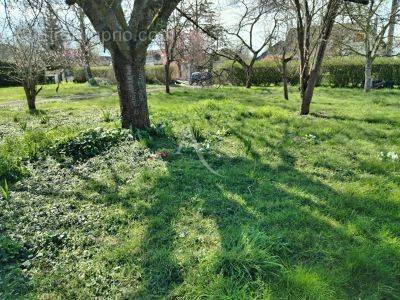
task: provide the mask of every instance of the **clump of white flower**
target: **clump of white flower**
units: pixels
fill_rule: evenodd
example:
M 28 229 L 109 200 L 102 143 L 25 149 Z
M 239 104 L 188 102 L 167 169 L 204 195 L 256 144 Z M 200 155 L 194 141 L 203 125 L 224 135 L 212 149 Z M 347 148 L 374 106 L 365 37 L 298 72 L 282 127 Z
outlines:
M 386 153 L 384 152 L 380 152 L 379 157 L 379 158 L 383 160 L 388 159 L 394 161 L 395 161 L 399 160 L 399 156 L 396 152 L 392 151 Z
M 398 154 L 394 152 L 388 152 L 387 155 L 387 157 L 393 160 L 398 160 L 399 158 Z
M 313 141 L 316 141 L 317 140 L 317 136 L 312 134 L 310 134 L 306 135 L 307 138 Z

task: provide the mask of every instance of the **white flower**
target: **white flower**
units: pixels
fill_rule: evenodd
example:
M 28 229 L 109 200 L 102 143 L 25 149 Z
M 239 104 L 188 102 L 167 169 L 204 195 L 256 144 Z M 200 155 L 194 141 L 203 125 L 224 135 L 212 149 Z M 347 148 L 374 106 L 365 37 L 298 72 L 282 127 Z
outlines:
M 398 154 L 392 151 L 393 152 L 388 152 L 387 155 L 387 157 L 394 161 L 394 160 L 398 160 L 399 158 Z
M 316 140 L 317 138 L 318 137 L 312 134 L 309 134 L 306 136 L 312 140 Z
M 379 157 L 380 159 L 384 160 L 388 159 L 394 161 L 399 160 L 399 156 L 396 152 L 392 151 L 388 152 L 380 152 Z

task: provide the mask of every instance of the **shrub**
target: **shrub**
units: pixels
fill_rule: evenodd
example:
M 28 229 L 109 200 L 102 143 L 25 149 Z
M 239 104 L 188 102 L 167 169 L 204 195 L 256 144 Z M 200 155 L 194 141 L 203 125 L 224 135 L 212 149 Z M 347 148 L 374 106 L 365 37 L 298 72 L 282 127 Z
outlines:
M 12 79 L 11 76 L 8 75 L 12 67 L 9 63 L 3 62 L 0 61 L 0 87 L 14 86 L 19 85 L 19 83 Z
M 14 74 L 14 79 L 12 75 L 13 73 L 13 65 L 9 63 L 1 61 L 0 62 L 0 87 L 19 86 L 21 85 L 21 83 L 15 80 L 15 71 Z M 39 84 L 44 84 L 45 82 L 45 75 L 43 71 L 39 79 Z
M 146 66 L 146 77 L 147 83 L 152 84 L 165 84 L 164 67 L 163 65 L 159 66 Z M 112 84 L 116 84 L 117 82 L 113 68 L 110 66 L 102 66 L 100 67 L 92 67 L 91 69 L 93 77 L 101 79 L 107 82 Z M 74 78 L 74 82 L 81 83 L 86 82 L 85 72 L 84 72 L 83 68 L 74 68 L 73 70 Z M 171 76 L 172 80 L 176 80 L 177 69 L 173 64 L 171 67 Z M 97 80 L 99 82 L 101 81 Z
M 363 85 L 364 81 L 364 57 L 336 57 L 325 59 L 322 67 L 320 79 L 317 85 L 321 84 L 336 87 L 359 87 Z M 254 69 L 253 85 L 276 85 L 282 83 L 282 76 L 279 70 L 277 62 L 271 60 L 255 62 Z M 373 78 L 389 81 L 392 81 L 395 86 L 400 86 L 400 60 L 395 58 L 377 58 L 373 65 Z M 220 79 L 220 83 L 224 84 L 241 85 L 245 85 L 245 74 L 242 68 L 239 64 L 233 64 L 228 62 L 218 68 L 225 71 Z M 299 83 L 299 62 L 293 61 L 288 64 L 289 72 L 289 84 L 294 85 Z
M 259 61 L 255 63 L 253 71 L 253 84 L 257 86 L 266 85 L 276 85 L 282 83 L 282 75 L 279 69 L 278 62 L 274 61 Z M 224 70 L 220 79 L 220 83 L 244 86 L 246 81 L 245 73 L 243 69 L 240 64 L 236 63 L 232 65 L 232 62 L 228 62 L 223 65 L 219 67 L 218 73 Z M 291 85 L 298 84 L 299 80 L 298 69 L 298 63 L 293 61 L 294 62 L 289 63 L 288 78 Z
M 10 182 L 14 182 L 21 178 L 22 177 L 27 173 L 25 169 L 22 167 L 21 162 L 20 160 L 14 157 L 11 157 L 8 155 L 0 153 L 0 182 L 4 182 L 5 181 Z
M 52 148 L 52 154 L 58 158 L 69 157 L 76 161 L 82 161 L 93 157 L 100 154 L 115 145 L 123 139 L 127 137 L 126 131 L 120 130 L 108 130 L 101 128 L 94 129 L 91 129 L 80 133 L 74 137 L 60 142 Z
M 348 58 L 340 57 L 327 59 L 324 63 L 322 70 L 322 74 L 324 74 L 324 83 L 336 87 L 349 87 L 347 86 L 356 87 L 362 85 L 364 78 L 364 62 L 362 58 Z

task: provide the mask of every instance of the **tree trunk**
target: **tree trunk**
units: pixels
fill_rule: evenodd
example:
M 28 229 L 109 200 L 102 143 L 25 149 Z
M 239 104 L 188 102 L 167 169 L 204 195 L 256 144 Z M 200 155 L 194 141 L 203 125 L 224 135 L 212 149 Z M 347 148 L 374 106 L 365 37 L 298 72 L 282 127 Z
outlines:
M 302 101 L 300 115 L 308 115 L 310 111 L 310 106 L 312 101 L 314 90 L 316 86 L 319 76 L 322 64 L 324 59 L 327 46 L 329 39 L 331 35 L 335 20 L 339 10 L 342 1 L 336 0 L 338 1 L 333 0 L 328 3 L 327 11 L 324 17 L 324 26 L 316 53 L 315 59 L 311 69 L 310 70 L 305 62 L 306 59 L 302 58 L 302 62 L 301 66 L 303 69 L 301 72 L 301 97 Z M 299 44 L 303 40 L 299 37 Z M 304 52 L 302 55 L 305 56 Z M 306 60 L 309 61 L 309 58 Z
M 390 19 L 390 23 L 388 32 L 388 36 L 387 47 L 386 52 L 387 56 L 393 56 L 394 38 L 396 23 L 397 13 L 399 6 L 399 0 L 392 0 L 391 12 Z
M 300 72 L 300 88 L 301 104 L 300 115 L 308 115 L 309 113 L 310 108 L 311 100 L 306 98 L 306 93 L 308 85 L 309 77 L 309 69 L 307 65 L 303 66 L 304 70 Z
M 301 96 L 302 103 L 301 104 L 301 110 L 300 114 L 303 115 L 308 115 L 310 111 L 310 108 L 315 88 L 318 78 L 319 74 L 319 70 L 317 70 L 313 69 L 310 74 L 307 80 L 306 88 L 302 91 Z
M 371 90 L 372 86 L 372 59 L 369 57 L 366 58 L 365 69 L 365 75 L 364 90 L 365 92 L 369 92 Z
M 80 46 L 81 54 L 84 62 L 83 66 L 85 75 L 87 82 L 91 84 L 91 80 L 93 79 L 93 75 L 90 66 L 90 53 L 91 51 L 90 42 L 87 36 L 85 20 L 85 15 L 83 10 L 79 8 L 78 11 L 78 16 L 80 28 L 80 39 L 81 37 Z
M 180 61 L 178 59 L 177 63 L 178 67 L 179 79 L 182 79 L 182 66 Z
M 32 84 L 24 84 L 24 89 L 27 101 L 28 107 L 30 111 L 35 111 L 36 109 L 36 87 L 31 85 Z
M 249 89 L 252 87 L 252 83 L 253 71 L 251 66 L 250 66 L 246 68 L 246 88 Z
M 122 127 L 126 129 L 134 128 L 143 129 L 150 127 L 150 123 L 147 99 L 145 70 L 146 50 L 139 54 L 132 55 L 128 58 L 118 51 L 114 51 L 112 54 L 114 71 L 118 84 L 118 90 L 120 101 L 121 113 Z
M 93 74 L 91 70 L 90 63 L 90 53 L 88 49 L 84 46 L 83 45 L 81 50 L 83 55 L 84 64 L 83 66 L 86 79 L 88 83 L 91 83 L 91 81 L 93 78 Z
M 288 73 L 287 64 L 288 64 L 286 60 L 284 58 L 282 61 L 282 70 L 283 80 L 284 98 L 287 100 L 289 100 L 288 83 Z
M 165 83 L 166 93 L 169 94 L 170 94 L 170 83 L 171 79 L 170 72 L 170 63 L 171 62 L 167 61 L 164 67 L 165 77 Z
M 90 83 L 91 83 L 91 82 L 93 78 L 93 76 L 90 65 L 89 63 L 85 63 L 84 66 L 83 66 L 86 79 L 87 82 Z

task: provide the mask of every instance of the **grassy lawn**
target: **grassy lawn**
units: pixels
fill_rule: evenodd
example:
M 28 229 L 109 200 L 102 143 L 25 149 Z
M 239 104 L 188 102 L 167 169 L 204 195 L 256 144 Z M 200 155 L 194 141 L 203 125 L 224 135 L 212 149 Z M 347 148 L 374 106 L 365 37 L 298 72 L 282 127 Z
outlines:
M 118 102 L 114 87 L 92 88 L 84 85 L 70 84 L 61 89 L 65 100 L 39 103 L 37 115 L 28 114 L 24 106 L 9 104 L 0 108 L 0 177 L 10 182 L 10 196 L 0 200 L 0 298 L 80 299 L 91 298 L 184 298 L 243 299 L 247 298 L 274 299 L 400 299 L 400 163 L 394 154 L 400 154 L 400 91 L 374 91 L 366 96 L 361 90 L 318 88 L 312 108 L 313 115 L 304 118 L 298 115 L 299 100 L 294 87 L 291 101 L 284 101 L 279 88 L 255 88 L 249 91 L 242 88 L 198 89 L 174 89 L 172 96 L 163 94 L 160 87 L 148 87 L 153 129 L 148 132 L 118 132 Z M 23 98 L 19 88 L 0 89 L 0 103 Z M 67 97 L 81 94 L 100 94 L 89 99 Z M 49 85 L 41 96 L 56 96 Z
M 63 83 L 65 84 L 60 85 L 58 93 L 57 92 L 57 84 L 43 85 L 41 90 L 38 96 L 38 100 L 57 97 L 76 96 L 81 96 L 93 94 L 104 93 L 109 93 L 116 92 L 116 88 L 111 86 L 105 86 L 93 88 L 86 84 Z M 25 96 L 24 91 L 22 87 L 12 87 L 10 88 L 0 88 L 0 105 L 5 103 L 18 101 L 25 102 Z

